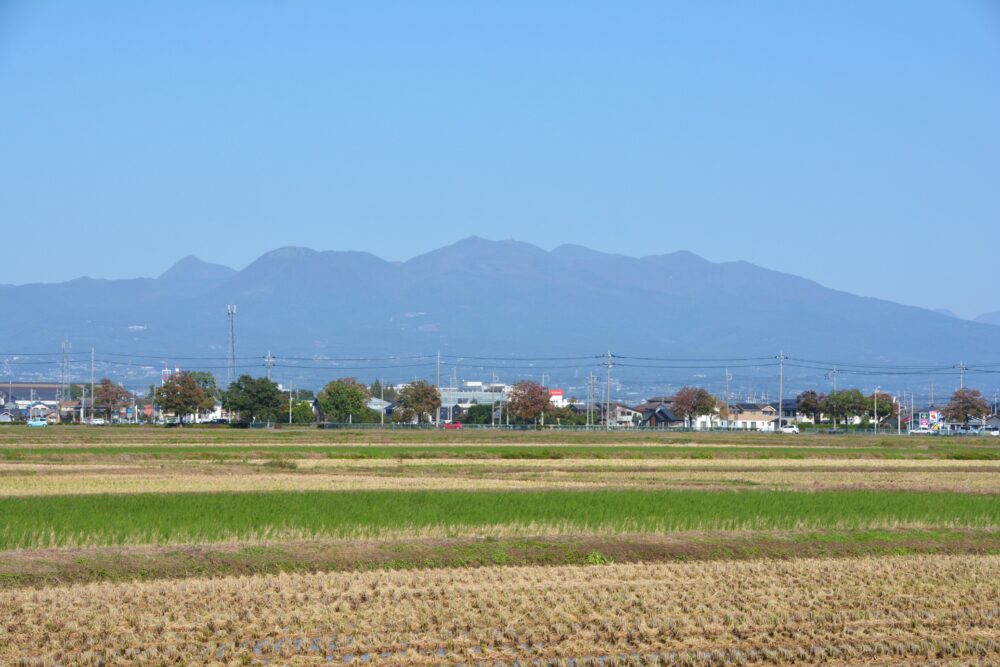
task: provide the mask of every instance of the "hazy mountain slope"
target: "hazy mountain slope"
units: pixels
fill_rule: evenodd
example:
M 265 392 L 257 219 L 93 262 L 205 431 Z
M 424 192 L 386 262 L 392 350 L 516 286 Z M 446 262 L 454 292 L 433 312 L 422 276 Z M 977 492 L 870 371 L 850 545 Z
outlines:
M 237 304 L 237 346 L 241 356 L 259 357 L 269 350 L 280 357 L 407 355 L 438 352 L 479 356 L 561 356 L 604 353 L 657 357 L 770 357 L 781 351 L 800 358 L 837 361 L 952 363 L 992 359 L 1000 341 L 1000 327 L 948 317 L 932 311 L 844 293 L 795 276 L 767 270 L 745 262 L 714 263 L 687 252 L 637 258 L 606 254 L 576 246 L 561 246 L 550 253 L 529 244 L 510 241 L 493 242 L 473 237 L 401 263 L 385 261 L 367 253 L 284 248 L 268 253 L 238 272 L 187 257 L 159 278 L 110 281 L 85 279 L 50 285 L 0 286 L 0 298 L 6 307 L 0 333 L 7 351 L 57 351 L 61 340 L 71 340 L 75 350 L 90 349 L 163 360 L 186 356 L 218 356 L 217 367 L 223 368 L 227 341 L 226 304 Z

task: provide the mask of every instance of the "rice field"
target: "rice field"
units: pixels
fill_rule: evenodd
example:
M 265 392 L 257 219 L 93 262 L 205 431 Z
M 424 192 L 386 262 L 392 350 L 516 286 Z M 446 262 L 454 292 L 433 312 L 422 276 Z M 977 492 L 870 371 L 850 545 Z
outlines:
M 752 491 L 534 491 L 504 492 L 480 491 L 384 491 L 201 493 L 12 497 L 0 499 L 0 550 L 61 546 L 92 546 L 321 538 L 424 537 L 658 533 L 707 530 L 866 530 L 884 528 L 1000 528 L 1000 495 L 904 492 L 845 491 L 839 492 Z
M 229 461 L 173 461 L 137 460 L 127 463 L 0 463 L 0 497 L 53 495 L 278 491 L 423 490 L 582 490 L 613 489 L 654 490 L 659 489 L 744 490 L 909 490 L 990 494 L 1000 492 L 1000 463 L 985 461 L 831 459 L 693 460 L 651 459 L 621 460 L 561 459 L 502 461 L 457 459 L 367 460 L 283 457 Z
M 0 592 L 0 662 L 19 665 L 246 664 L 529 665 L 994 664 L 1000 659 L 1000 556 L 926 556 L 844 559 L 498 568 L 288 575 L 115 584 L 95 584 Z
M 242 431 L 234 429 L 0 428 L 0 664 L 313 664 L 477 665 L 1000 664 L 1000 444 L 991 440 L 821 435 L 440 431 Z

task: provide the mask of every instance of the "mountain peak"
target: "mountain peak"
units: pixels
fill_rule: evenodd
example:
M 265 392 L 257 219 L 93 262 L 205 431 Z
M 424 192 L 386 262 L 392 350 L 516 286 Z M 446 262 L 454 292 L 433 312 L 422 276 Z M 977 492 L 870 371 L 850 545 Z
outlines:
M 223 265 L 206 262 L 190 254 L 180 260 L 159 276 L 157 280 L 172 281 L 219 281 L 227 279 L 237 272 L 231 268 Z

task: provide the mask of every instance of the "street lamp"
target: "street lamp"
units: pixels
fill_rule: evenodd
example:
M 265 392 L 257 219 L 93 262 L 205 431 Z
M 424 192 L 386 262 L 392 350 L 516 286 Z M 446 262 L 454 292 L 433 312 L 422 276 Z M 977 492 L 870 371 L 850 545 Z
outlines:
M 874 432 L 877 436 L 878 430 L 878 418 L 877 405 L 878 395 L 880 388 L 879 386 L 876 386 L 875 391 L 873 397 L 874 419 Z

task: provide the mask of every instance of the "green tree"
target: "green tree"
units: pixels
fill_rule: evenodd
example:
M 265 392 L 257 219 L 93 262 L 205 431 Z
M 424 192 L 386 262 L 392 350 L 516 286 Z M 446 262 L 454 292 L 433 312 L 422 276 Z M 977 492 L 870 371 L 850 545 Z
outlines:
M 671 407 L 672 411 L 676 414 L 683 417 L 687 423 L 699 416 L 712 414 L 716 405 L 716 400 L 706 389 L 698 387 L 682 387 L 675 395 Z
M 203 390 L 190 372 L 182 371 L 170 376 L 156 392 L 155 402 L 162 412 L 173 413 L 181 424 L 188 415 L 196 414 L 205 405 L 206 397 Z
M 292 421 L 296 424 L 309 424 L 315 422 L 315 416 L 311 401 L 300 401 L 294 404 L 292 411 Z
M 441 405 L 440 393 L 435 386 L 423 380 L 419 380 L 407 385 L 401 390 L 397 398 L 397 405 L 393 413 L 393 420 L 407 422 L 415 419 L 419 422 L 432 422 Z
M 283 411 L 282 396 L 277 384 L 266 378 L 254 378 L 248 375 L 241 375 L 223 394 L 223 406 L 238 415 L 239 422 L 248 423 L 260 421 L 276 421 Z
M 967 423 L 972 418 L 985 418 L 990 412 L 990 405 L 983 397 L 979 390 L 964 388 L 955 391 L 947 405 L 941 410 L 948 421 Z
M 897 413 L 898 406 L 893 400 L 891 395 L 881 392 L 865 398 L 865 409 L 864 414 L 869 417 L 876 418 L 876 406 L 877 408 L 877 418 L 880 420 Z
M 491 404 L 474 404 L 468 409 L 463 417 L 462 421 L 469 424 L 492 424 L 494 420 L 495 406 Z
M 366 413 L 373 412 L 366 405 L 366 394 L 364 388 L 351 378 L 342 378 L 328 383 L 320 392 L 317 398 L 324 420 L 330 422 L 345 423 L 349 421 L 356 422 L 371 421 Z
M 221 401 L 222 391 L 218 386 L 215 376 L 211 372 L 201 371 L 191 371 L 190 374 L 202 389 L 206 396 L 214 401 Z
M 390 402 L 395 401 L 398 397 L 395 388 L 391 386 L 384 386 L 380 380 L 376 380 L 369 386 L 369 396 L 375 398 L 384 398 L 385 401 Z
M 514 385 L 511 389 L 509 398 L 508 407 L 511 416 L 518 420 L 525 422 L 537 421 L 544 413 L 552 409 L 550 395 L 545 387 L 535 382 L 527 380 L 522 380 Z
M 823 413 L 831 415 L 835 422 L 846 420 L 865 414 L 866 410 L 866 400 L 859 390 L 855 389 L 830 392 L 821 403 Z

